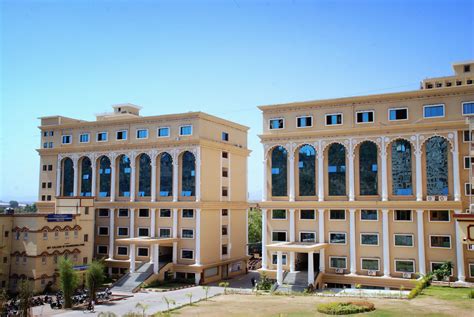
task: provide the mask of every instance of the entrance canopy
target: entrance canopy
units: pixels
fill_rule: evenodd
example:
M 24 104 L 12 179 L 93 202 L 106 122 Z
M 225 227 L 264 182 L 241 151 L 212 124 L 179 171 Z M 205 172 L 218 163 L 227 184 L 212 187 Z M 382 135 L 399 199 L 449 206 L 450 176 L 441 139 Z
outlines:
M 322 249 L 325 249 L 328 245 L 328 243 L 322 243 L 302 242 L 281 242 L 267 245 L 267 250 L 271 251 L 294 252 L 306 253 L 311 252 L 317 252 Z
M 144 246 L 159 245 L 170 245 L 174 242 L 178 242 L 178 238 L 161 238 L 141 237 L 137 237 L 133 238 L 126 238 L 116 239 L 116 241 L 125 244 L 146 245 Z

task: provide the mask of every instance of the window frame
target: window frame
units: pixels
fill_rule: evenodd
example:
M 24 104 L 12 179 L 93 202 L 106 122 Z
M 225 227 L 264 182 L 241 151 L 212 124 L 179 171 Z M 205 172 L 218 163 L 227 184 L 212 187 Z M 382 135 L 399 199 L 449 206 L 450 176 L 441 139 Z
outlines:
M 86 143 L 90 143 L 90 133 L 86 132 L 84 133 L 80 133 L 79 136 L 79 143 L 83 143 L 82 144 Z M 81 141 L 81 137 L 87 135 L 87 142 L 85 142 Z
M 441 265 L 445 263 L 446 262 L 438 261 L 430 261 L 430 272 L 432 273 L 434 271 L 433 268 L 433 264 L 441 264 Z M 450 277 L 453 277 L 454 275 L 454 265 L 451 269 L 451 272 Z
M 359 211 L 360 217 L 359 215 L 360 221 L 364 221 L 375 222 L 379 221 L 379 210 L 377 209 L 360 209 Z M 362 212 L 363 210 L 368 211 L 375 211 L 377 216 L 377 219 L 373 220 L 375 219 L 362 219 Z
M 277 265 L 278 257 L 278 253 L 276 252 L 272 252 L 271 255 L 272 265 L 276 266 Z M 282 251 L 282 266 L 284 266 L 288 265 L 288 257 L 286 251 L 284 254 Z M 274 257 L 276 257 L 276 259 L 275 264 L 273 261 Z
M 441 223 L 447 223 L 451 222 L 451 214 L 450 210 L 446 210 L 442 209 L 444 210 L 428 210 L 428 222 Z M 431 217 L 431 213 L 434 211 L 440 212 L 443 211 L 447 211 L 448 215 L 448 219 L 447 221 L 443 220 L 432 220 Z
M 150 227 L 137 227 L 137 232 L 136 230 L 137 234 L 136 237 L 149 237 L 151 232 Z M 148 233 L 147 235 L 140 235 L 140 229 L 145 229 L 149 232 Z
M 474 263 L 468 263 L 469 271 L 469 276 L 472 278 L 474 278 L 474 274 L 473 276 L 472 274 L 471 266 L 474 266 Z
M 388 121 L 390 122 L 407 121 L 409 120 L 409 114 L 408 107 L 397 107 L 393 108 L 388 108 Z M 393 110 L 406 110 L 407 117 L 405 118 L 407 119 L 390 119 L 390 112 Z
M 97 229 L 97 235 L 100 236 L 110 236 L 110 231 L 108 226 L 98 226 Z M 100 231 L 101 228 L 106 228 L 107 230 L 107 234 L 101 234 Z
M 149 138 L 149 129 L 147 128 L 137 128 L 136 131 L 136 139 L 140 140 L 144 140 Z M 146 137 L 139 137 L 139 132 L 142 131 L 146 131 Z
M 195 209 L 188 208 L 184 208 L 182 209 L 181 210 L 181 218 L 184 219 L 195 219 L 195 213 L 196 215 Z M 192 217 L 184 217 L 184 210 L 192 210 L 193 212 L 193 213 Z
M 271 233 L 271 241 L 274 242 L 288 242 L 288 232 L 285 230 L 272 230 Z M 279 241 L 273 240 L 273 233 L 285 233 L 285 241 Z
M 228 142 L 229 142 L 230 136 L 228 132 L 223 132 L 225 131 L 221 132 L 221 141 Z
M 161 234 L 161 230 L 169 230 L 169 237 L 162 236 L 164 237 L 162 238 L 171 238 L 172 236 L 172 228 L 170 227 L 158 227 L 158 235 L 161 239 L 162 235 Z
M 376 247 L 380 246 L 380 238 L 379 233 L 363 232 L 362 233 L 361 231 L 359 239 L 360 237 L 359 243 L 361 246 Z M 362 236 L 365 235 L 376 235 L 377 237 L 377 244 L 366 244 L 362 243 Z
M 126 208 L 119 208 L 117 211 L 117 218 L 130 218 L 130 209 Z M 120 214 L 120 210 L 127 210 L 127 216 L 121 216 Z
M 375 121 L 375 110 L 358 110 L 360 111 L 356 111 L 355 116 L 355 120 L 356 124 L 367 124 L 374 123 Z M 374 120 L 367 122 L 358 122 L 358 114 L 361 113 L 372 113 L 372 119 Z
M 97 215 L 100 218 L 110 218 L 110 209 L 104 208 L 97 208 L 99 209 Z M 101 210 L 107 210 L 107 216 L 101 216 L 100 213 Z
M 329 231 L 328 234 L 328 240 L 329 244 L 334 245 L 347 245 L 347 232 L 335 231 Z M 331 234 L 344 234 L 345 237 L 344 242 L 345 243 L 335 243 L 331 242 Z
M 343 113 L 341 112 L 337 112 L 339 113 L 333 113 L 325 114 L 325 118 L 324 123 L 325 121 L 325 126 L 340 126 L 344 124 Z M 341 123 L 337 124 L 339 123 L 333 124 L 327 124 L 327 118 L 328 116 L 332 116 L 335 115 L 340 115 L 341 117 Z
M 470 168 L 471 167 L 466 167 L 466 159 L 469 159 L 469 162 L 472 166 L 472 164 L 474 157 L 469 155 L 467 156 L 463 156 L 463 166 L 464 170 L 469 170 Z
M 159 218 L 172 218 L 172 209 L 162 208 L 160 208 L 159 211 Z M 169 210 L 170 214 L 169 216 L 162 216 L 162 209 L 163 211 L 165 210 Z
M 429 119 L 440 118 L 444 118 L 446 116 L 445 109 L 445 104 L 431 104 L 427 105 L 424 105 L 423 108 L 423 119 Z M 425 113 L 425 109 L 431 107 L 439 107 L 437 106 L 442 106 L 443 111 L 443 115 L 441 116 L 426 117 Z
M 126 141 L 128 138 L 128 130 L 126 129 L 120 129 L 122 130 L 117 130 L 116 133 L 116 139 L 114 140 L 119 141 Z M 122 133 L 122 136 L 124 132 L 125 138 L 119 139 L 118 136 L 119 133 Z
M 193 134 L 193 125 L 191 124 L 187 124 L 183 125 L 180 125 L 179 128 L 179 136 L 192 136 Z M 189 126 L 191 129 L 191 130 L 190 134 L 182 134 L 182 128 L 187 127 Z
M 108 140 L 108 131 L 99 131 L 101 132 L 97 132 L 96 137 L 96 142 L 107 142 Z M 105 139 L 103 140 L 99 140 L 99 135 L 100 135 L 103 134 L 105 135 Z
M 360 266 L 361 270 L 366 271 L 373 271 L 380 272 L 380 260 L 381 259 L 377 258 L 361 257 L 360 260 Z M 376 260 L 378 264 L 378 268 L 376 270 L 368 269 L 363 268 L 363 260 Z
M 169 138 L 171 135 L 171 128 L 169 126 L 166 126 L 162 127 L 158 127 L 157 130 L 157 138 Z M 168 135 L 164 136 L 160 136 L 160 130 L 163 129 L 167 129 L 168 133 Z
M 64 145 L 72 144 L 73 141 L 72 134 L 63 134 L 65 135 L 61 135 L 61 144 Z M 69 137 L 69 142 L 65 143 L 67 142 L 64 142 L 64 139 L 65 137 Z
M 299 220 L 302 221 L 312 221 L 316 220 L 317 216 L 316 218 L 316 210 L 314 209 L 300 209 L 299 212 Z M 302 214 L 302 211 L 313 211 L 313 218 L 307 219 L 309 218 L 301 218 Z
M 183 260 L 194 260 L 195 258 L 195 254 L 194 249 L 185 248 L 181 248 L 183 249 L 180 249 L 180 259 Z M 183 255 L 183 251 L 188 251 L 192 252 L 192 258 L 184 258 Z
M 101 255 L 108 255 L 108 253 L 109 249 L 108 251 L 109 246 L 107 245 L 97 245 L 96 250 L 96 254 Z M 105 247 L 106 248 L 106 252 L 104 253 L 99 252 L 99 250 L 101 247 Z
M 117 228 L 116 233 L 117 237 L 126 237 L 130 236 L 130 228 L 126 226 L 117 226 Z M 126 235 L 120 234 L 120 229 L 127 229 L 127 233 Z
M 415 247 L 415 238 L 414 234 L 410 233 L 394 233 L 393 236 L 393 246 L 396 247 L 411 248 Z M 397 235 L 404 236 L 411 236 L 412 238 L 412 244 L 411 246 L 405 245 L 397 245 L 396 242 L 396 237 Z
M 314 241 L 311 242 L 316 243 L 317 241 L 317 233 L 316 231 L 312 231 L 302 230 L 303 231 L 299 231 L 299 241 L 301 242 L 305 242 L 303 241 L 302 241 L 301 236 L 302 232 L 303 234 L 307 233 L 315 235 L 314 236 Z
M 138 213 L 137 218 L 150 218 L 151 216 L 150 209 L 146 208 L 138 208 Z M 140 211 L 142 210 L 147 210 L 148 214 L 148 216 L 140 216 Z
M 465 137 L 466 134 L 464 133 L 467 132 L 469 136 L 469 130 L 462 130 L 462 141 L 463 139 L 462 143 L 468 143 L 472 142 L 472 136 L 470 140 L 466 140 Z
M 114 253 L 118 256 L 129 256 L 129 246 L 123 245 L 120 245 L 116 246 L 116 253 Z M 127 250 L 126 254 L 119 254 L 119 251 L 118 253 L 119 248 L 125 248 Z
M 345 209 L 329 209 L 329 215 L 328 220 L 331 221 L 346 221 L 347 219 L 347 210 Z M 331 211 L 341 211 L 343 210 L 344 212 L 344 219 L 332 219 L 331 216 Z
M 397 273 L 410 273 L 412 274 L 416 272 L 416 264 L 415 260 L 409 259 L 394 259 L 394 272 Z M 397 271 L 397 262 L 412 262 L 413 264 L 413 271 L 411 272 Z
M 429 247 L 433 249 L 452 249 L 452 240 L 451 235 L 437 234 L 431 234 L 433 235 L 429 235 Z M 432 237 L 449 237 L 449 247 L 446 247 L 432 246 Z
M 180 238 L 186 240 L 194 240 L 195 238 L 195 230 L 192 228 L 183 228 L 185 227 L 181 228 L 180 233 Z M 183 230 L 188 230 L 192 231 L 192 235 L 191 239 L 190 237 L 184 237 L 183 232 Z
M 471 116 L 471 114 L 464 114 L 464 104 L 470 103 L 474 103 L 474 99 L 473 101 L 469 101 L 461 102 L 461 112 L 462 116 Z
M 149 247 L 137 246 L 136 249 L 136 257 L 149 257 L 150 255 L 150 249 Z M 147 250 L 147 255 L 140 255 L 139 252 L 140 249 L 145 250 Z
M 285 129 L 286 124 L 285 123 L 285 118 L 281 117 L 275 117 L 277 118 L 272 118 L 268 119 L 268 126 L 269 130 L 280 130 Z M 273 121 L 274 120 L 282 120 L 282 127 L 280 128 L 272 128 L 271 121 Z
M 301 116 L 297 116 L 295 120 L 296 124 L 296 128 L 298 129 L 302 129 L 309 128 L 313 127 L 314 120 L 313 115 L 299 115 Z M 311 125 L 302 127 L 298 126 L 298 119 L 302 119 L 300 118 L 311 118 Z
M 288 218 L 287 213 L 288 215 L 288 210 L 286 209 L 272 209 L 271 212 L 271 220 L 275 220 L 279 221 L 283 220 L 287 220 Z M 274 211 L 278 211 L 279 210 L 284 210 L 285 212 L 285 217 L 283 218 L 274 218 Z
M 468 196 L 469 197 L 473 195 L 472 193 L 473 189 L 472 187 L 471 186 L 471 184 L 467 182 L 468 183 L 464 183 L 464 192 L 465 196 Z M 472 188 L 469 189 L 471 189 L 471 190 L 470 194 L 468 191 L 468 187 L 470 187 Z
M 414 220 L 413 214 L 413 210 L 405 209 L 397 209 L 393 210 L 393 222 L 413 222 Z M 397 211 L 407 211 L 409 210 L 410 212 L 410 220 L 397 220 L 396 217 Z
M 332 269 L 340 269 L 347 270 L 348 263 L 347 262 L 347 257 L 345 256 L 329 256 L 329 268 Z M 331 259 L 334 258 L 344 259 L 345 263 L 345 267 L 341 268 L 342 267 L 334 267 L 331 265 L 332 263 Z

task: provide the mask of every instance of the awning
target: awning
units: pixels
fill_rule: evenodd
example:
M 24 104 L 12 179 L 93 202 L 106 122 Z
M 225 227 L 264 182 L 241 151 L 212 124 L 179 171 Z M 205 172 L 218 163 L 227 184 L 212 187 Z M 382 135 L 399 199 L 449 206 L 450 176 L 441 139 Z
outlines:
M 329 243 L 323 243 L 301 242 L 282 242 L 280 243 L 276 243 L 267 245 L 267 250 L 271 251 L 294 252 L 308 253 L 309 252 L 316 252 L 327 247 Z

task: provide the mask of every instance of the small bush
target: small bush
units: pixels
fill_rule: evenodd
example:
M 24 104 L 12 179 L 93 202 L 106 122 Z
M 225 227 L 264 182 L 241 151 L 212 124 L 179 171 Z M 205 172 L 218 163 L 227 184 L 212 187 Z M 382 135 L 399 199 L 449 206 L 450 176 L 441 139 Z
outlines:
M 433 276 L 431 275 L 427 275 L 422 278 L 422 279 L 418 281 L 415 287 L 410 292 L 408 296 L 408 299 L 412 299 L 422 293 L 423 289 L 429 286 L 430 286 Z
M 324 304 L 317 305 L 317 310 L 318 312 L 330 315 L 341 315 L 354 314 L 372 311 L 375 310 L 374 304 L 369 302 L 363 301 L 356 302 L 336 302 Z
M 470 292 L 468 294 L 468 298 L 470 299 L 474 299 L 474 290 L 470 290 Z

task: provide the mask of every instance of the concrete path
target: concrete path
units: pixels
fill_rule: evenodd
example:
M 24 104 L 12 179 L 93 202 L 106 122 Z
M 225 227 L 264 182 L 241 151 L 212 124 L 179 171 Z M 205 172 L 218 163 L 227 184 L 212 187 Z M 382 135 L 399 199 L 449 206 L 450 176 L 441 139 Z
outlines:
M 254 287 L 252 287 L 251 279 L 252 277 L 256 279 L 258 282 L 260 274 L 256 271 L 249 271 L 248 274 L 240 275 L 230 279 L 226 280 L 226 282 L 229 282 L 229 288 L 238 289 L 246 289 L 250 290 Z M 217 283 L 211 283 L 208 285 L 213 286 L 218 286 L 220 282 L 215 282 Z

